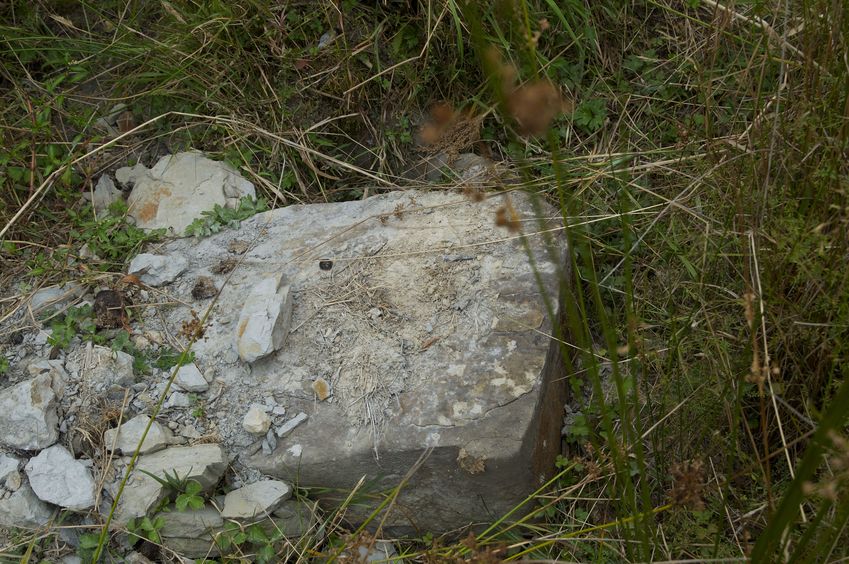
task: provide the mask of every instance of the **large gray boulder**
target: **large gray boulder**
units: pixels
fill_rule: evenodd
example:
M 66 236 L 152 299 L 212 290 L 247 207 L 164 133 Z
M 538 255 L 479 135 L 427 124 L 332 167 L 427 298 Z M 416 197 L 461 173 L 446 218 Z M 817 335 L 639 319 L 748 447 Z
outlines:
M 354 202 L 289 207 L 260 214 L 233 229 L 199 240 L 180 239 L 166 244 L 159 252 L 187 256 L 186 281 L 212 274 L 221 293 L 203 337 L 193 347 L 197 360 L 214 369 L 222 390 L 209 414 L 227 447 L 264 474 L 304 486 L 349 490 L 364 476 L 369 487 L 383 489 L 397 486 L 411 469 L 416 468 L 385 523 L 400 532 L 418 530 L 444 531 L 496 518 L 515 506 L 553 474 L 555 457 L 560 451 L 560 431 L 566 388 L 558 347 L 550 337 L 559 314 L 559 293 L 566 250 L 558 212 L 543 203 L 536 209 L 529 197 L 520 191 L 475 202 L 449 192 L 397 191 Z M 284 347 L 249 364 L 241 359 L 237 350 L 238 320 L 248 295 L 261 279 L 282 274 L 291 290 L 292 312 Z M 279 436 L 272 454 L 259 453 L 257 439 L 241 427 L 246 407 L 270 396 L 290 414 L 303 413 L 309 417 Z M 220 265 L 232 265 L 235 240 L 251 242 L 236 269 L 218 275 Z M 177 306 L 167 313 L 169 323 L 178 327 L 189 311 Z M 190 284 L 177 285 L 176 298 L 190 301 Z M 537 281 L 537 274 L 554 310 L 549 312 Z M 344 494 L 322 498 L 330 505 L 344 500 Z M 273 430 L 287 425 L 284 418 L 274 418 Z M 533 268 L 524 245 L 533 253 Z

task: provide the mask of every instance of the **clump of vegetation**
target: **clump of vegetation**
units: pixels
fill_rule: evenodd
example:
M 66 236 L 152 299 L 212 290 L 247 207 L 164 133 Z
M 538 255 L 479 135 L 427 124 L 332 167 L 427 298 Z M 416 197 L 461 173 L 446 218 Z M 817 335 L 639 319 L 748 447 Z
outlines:
M 82 339 L 101 344 L 105 343 L 105 337 L 97 334 L 97 329 L 94 318 L 92 306 L 88 305 L 70 308 L 60 317 L 51 323 L 51 333 L 47 340 L 50 345 L 63 349 L 69 346 L 74 337 L 79 335 Z
M 240 199 L 238 208 L 224 208 L 217 203 L 212 210 L 202 212 L 202 217 L 194 220 L 185 230 L 185 236 L 205 237 L 218 232 L 224 227 L 237 229 L 242 221 L 247 219 L 258 213 L 269 210 L 265 198 L 252 199 L 249 195 Z

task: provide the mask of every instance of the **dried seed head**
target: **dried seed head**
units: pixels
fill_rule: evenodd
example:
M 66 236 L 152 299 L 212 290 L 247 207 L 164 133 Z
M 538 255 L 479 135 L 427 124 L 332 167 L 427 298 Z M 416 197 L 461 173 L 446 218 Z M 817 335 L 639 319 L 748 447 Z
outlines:
M 562 96 L 558 88 L 548 80 L 540 80 L 524 84 L 512 90 L 507 96 L 507 109 L 516 122 L 521 134 L 536 136 L 544 134 L 556 116 L 571 109 L 571 105 Z
M 521 229 L 521 223 L 518 216 L 509 199 L 508 199 L 505 204 L 497 209 L 496 212 L 495 224 L 500 227 L 506 227 L 511 233 L 518 233 Z
M 702 510 L 704 507 L 703 494 L 705 486 L 703 464 L 701 460 L 690 460 L 674 465 L 671 469 L 671 474 L 673 481 L 672 489 L 670 493 L 673 503 L 698 510 Z
M 482 202 L 485 198 L 485 194 L 479 187 L 472 185 L 468 184 L 464 186 L 463 191 L 464 196 L 468 198 L 471 201 L 477 203 Z

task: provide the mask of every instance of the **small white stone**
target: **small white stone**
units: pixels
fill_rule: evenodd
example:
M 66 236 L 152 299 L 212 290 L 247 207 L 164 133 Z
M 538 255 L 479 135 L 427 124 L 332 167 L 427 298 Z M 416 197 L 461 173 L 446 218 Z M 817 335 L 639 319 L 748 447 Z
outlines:
M 168 398 L 165 403 L 163 407 L 167 409 L 167 408 L 182 407 L 190 407 L 191 401 L 187 394 L 180 392 L 173 392 Z
M 36 450 L 45 448 L 55 443 L 58 438 L 59 421 L 57 411 L 58 398 L 54 388 L 54 383 L 50 373 L 43 373 L 29 380 L 24 381 L 0 391 L 0 442 L 10 447 L 27 450 Z
M 106 430 L 105 436 L 105 445 L 109 450 L 114 443 L 116 452 L 125 453 L 133 453 L 138 446 L 145 428 L 150 420 L 147 415 L 139 415 L 122 424 L 120 428 Z M 170 430 L 157 421 L 153 421 L 140 451 L 141 454 L 147 454 L 161 450 L 173 442 L 173 436 Z
M 265 412 L 262 406 L 257 404 L 252 404 L 242 420 L 242 427 L 248 432 L 255 435 L 264 435 L 270 427 L 271 423 L 271 419 Z
M 282 438 L 293 430 L 299 425 L 307 419 L 307 414 L 303 412 L 300 412 L 277 429 L 276 432 L 278 438 Z
M 139 274 L 142 282 L 150 286 L 161 286 L 172 282 L 187 268 L 188 264 L 187 260 L 182 256 L 175 254 L 167 256 L 146 253 L 142 253 L 133 258 L 128 269 L 128 274 Z
M 208 383 L 194 363 L 190 363 L 180 367 L 177 372 L 175 380 L 175 384 L 185 391 L 190 392 L 203 392 L 207 391 L 209 387 Z
M 274 480 L 263 480 L 232 491 L 226 495 L 221 515 L 225 519 L 250 519 L 256 517 L 264 517 L 272 512 L 292 495 L 292 488 L 287 483 Z
M 290 286 L 282 285 L 283 273 L 276 273 L 261 280 L 252 288 L 245 301 L 237 324 L 236 345 L 240 357 L 243 361 L 252 363 L 273 353 L 281 347 L 289 330 L 292 310 L 292 294 Z

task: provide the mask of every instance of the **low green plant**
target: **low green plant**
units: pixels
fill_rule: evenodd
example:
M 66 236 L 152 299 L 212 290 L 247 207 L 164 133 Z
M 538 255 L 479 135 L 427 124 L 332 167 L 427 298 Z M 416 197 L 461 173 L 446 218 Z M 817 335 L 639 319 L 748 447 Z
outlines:
M 85 533 L 80 535 L 76 553 L 79 558 L 84 562 L 90 562 L 94 551 L 98 545 L 99 539 L 99 535 L 95 533 Z
M 120 199 L 110 205 L 108 214 L 97 216 L 89 205 L 78 212 L 67 210 L 73 225 L 71 237 L 76 247 L 85 244 L 91 252 L 106 262 L 100 268 L 120 267 L 137 254 L 145 243 L 156 241 L 165 234 L 165 230 L 160 229 L 147 232 L 127 222 L 127 204 Z
M 606 102 L 602 99 L 591 99 L 580 104 L 575 111 L 573 118 L 574 123 L 589 133 L 593 133 L 601 128 L 607 116 Z
M 8 371 L 10 367 L 9 361 L 6 357 L 2 356 L 0 356 L 0 376 L 5 375 Z
M 127 530 L 131 537 L 137 540 L 146 540 L 157 544 L 161 543 L 160 530 L 165 526 L 165 521 L 160 515 L 152 519 L 146 516 L 141 518 L 133 518 L 128 521 L 127 526 Z M 93 548 L 98 545 L 95 543 Z
M 152 359 L 153 365 L 160 370 L 167 370 L 179 363 L 182 353 L 169 347 L 165 347 L 160 349 L 155 359 Z M 185 364 L 188 364 L 194 361 L 195 356 L 193 351 L 189 351 L 186 355 Z
M 216 535 L 215 542 L 219 549 L 225 553 L 237 547 L 241 553 L 248 552 L 254 554 L 254 561 L 263 564 L 276 561 L 277 553 L 274 545 L 284 537 L 278 532 L 268 535 L 260 524 L 254 524 L 244 528 L 233 522 L 228 522 L 223 531 Z
M 204 500 L 200 493 L 202 490 L 202 485 L 195 480 L 188 480 L 182 492 L 177 495 L 174 502 L 175 506 L 179 511 L 183 511 L 188 508 L 195 509 L 201 509 L 204 505 Z
M 246 195 L 240 200 L 237 209 L 226 208 L 216 204 L 212 210 L 202 212 L 202 217 L 194 220 L 185 230 L 185 235 L 199 238 L 208 236 L 218 232 L 225 227 L 237 229 L 242 221 L 249 218 L 258 213 L 269 210 L 265 198 L 254 199 Z
M 102 344 L 105 338 L 98 336 L 91 306 L 87 304 L 82 306 L 69 308 L 62 317 L 55 320 L 51 323 L 51 334 L 48 338 L 48 344 L 63 349 L 69 346 L 74 337 L 79 335 L 82 339 Z

